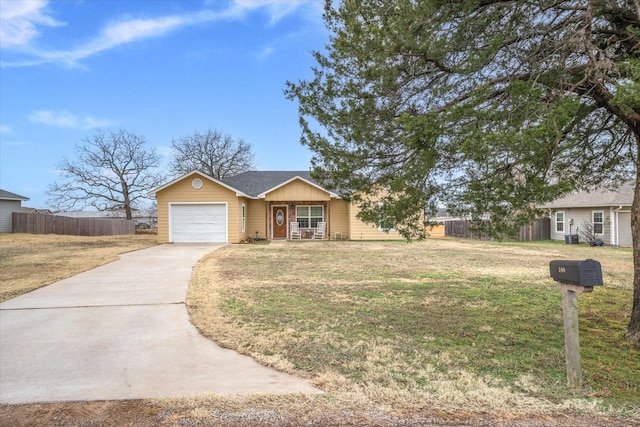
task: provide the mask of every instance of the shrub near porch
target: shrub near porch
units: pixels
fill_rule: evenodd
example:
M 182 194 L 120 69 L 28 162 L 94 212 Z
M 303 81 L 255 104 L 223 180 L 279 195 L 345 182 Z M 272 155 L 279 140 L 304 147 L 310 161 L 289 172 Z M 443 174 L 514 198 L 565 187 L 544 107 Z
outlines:
M 300 242 L 263 246 L 229 246 L 211 254 L 197 266 L 187 301 L 194 324 L 208 337 L 279 369 L 307 376 L 334 398 L 365 402 L 369 406 L 411 410 L 427 406 L 444 410 L 461 409 L 499 413 L 600 412 L 612 404 L 615 412 L 640 414 L 640 350 L 631 348 L 623 336 L 632 301 L 632 263 L 630 250 L 544 243 L 503 243 L 434 239 L 421 243 L 379 242 Z M 579 296 L 579 305 L 583 366 L 586 388 L 581 392 L 572 392 L 566 388 L 561 298 L 557 285 L 549 277 L 548 261 L 559 258 L 583 259 L 590 257 L 602 262 L 605 286 Z

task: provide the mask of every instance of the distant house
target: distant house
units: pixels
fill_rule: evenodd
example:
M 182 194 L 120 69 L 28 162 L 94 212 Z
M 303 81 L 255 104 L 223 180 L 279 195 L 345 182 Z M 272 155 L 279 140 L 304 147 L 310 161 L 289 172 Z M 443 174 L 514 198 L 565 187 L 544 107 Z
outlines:
M 321 238 L 361 240 L 378 240 L 403 239 L 393 225 L 381 220 L 381 224 L 367 224 L 358 219 L 359 206 L 343 199 L 335 192 L 324 187 L 313 179 L 308 171 L 250 171 L 220 181 L 197 171 L 192 171 L 152 191 L 149 195 L 157 199 L 158 213 L 158 239 L 162 242 L 208 242 L 237 243 L 251 237 L 258 237 L 273 240 L 297 238 Z
M 439 224 L 443 224 L 449 221 L 467 221 L 471 220 L 471 215 L 461 216 L 453 216 L 448 212 L 447 208 L 439 207 L 436 212 L 435 216 L 426 215 L 431 221 Z M 484 213 L 481 217 L 482 220 L 490 220 L 490 215 Z
M 631 207 L 633 202 L 635 182 L 626 182 L 615 190 L 599 190 L 591 192 L 579 192 L 565 196 L 543 207 L 551 210 L 551 240 L 565 240 L 565 235 L 574 234 L 579 234 L 579 229 L 586 227 L 591 227 L 596 237 L 602 239 L 606 244 L 622 246 L 632 246 L 631 223 Z
M 22 206 L 21 211 L 19 212 L 23 213 L 40 214 L 47 215 L 51 215 L 53 214 L 51 210 L 47 209 L 40 209 Z
M 0 232 L 12 232 L 12 212 L 21 212 L 21 205 L 23 201 L 28 201 L 29 198 L 4 190 L 0 189 Z

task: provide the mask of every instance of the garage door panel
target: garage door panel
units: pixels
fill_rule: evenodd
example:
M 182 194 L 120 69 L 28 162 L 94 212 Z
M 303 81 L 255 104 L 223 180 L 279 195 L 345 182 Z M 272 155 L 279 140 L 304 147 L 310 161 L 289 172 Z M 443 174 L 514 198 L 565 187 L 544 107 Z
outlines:
M 210 242 L 225 243 L 227 239 L 226 228 L 227 230 L 227 207 L 223 204 L 176 204 L 171 206 L 171 241 L 178 243 L 203 242 Z
M 631 213 L 627 212 L 620 212 L 618 219 L 619 223 L 618 228 L 618 245 L 623 246 L 632 246 L 633 240 L 632 242 L 631 221 Z

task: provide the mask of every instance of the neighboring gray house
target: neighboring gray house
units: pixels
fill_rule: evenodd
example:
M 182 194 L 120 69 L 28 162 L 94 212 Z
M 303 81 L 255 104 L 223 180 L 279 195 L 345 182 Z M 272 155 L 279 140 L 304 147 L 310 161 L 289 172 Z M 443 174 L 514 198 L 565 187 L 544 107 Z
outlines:
M 12 212 L 21 212 L 21 205 L 23 201 L 28 201 L 29 198 L 4 190 L 0 189 L 0 232 L 12 232 Z
M 622 246 L 632 246 L 631 221 L 631 207 L 633 202 L 635 183 L 630 181 L 625 183 L 615 190 L 600 190 L 589 192 L 580 192 L 568 195 L 542 207 L 551 209 L 551 240 L 565 240 L 565 235 L 578 234 L 577 228 L 583 229 L 586 225 L 592 226 L 596 237 L 601 238 L 606 244 Z

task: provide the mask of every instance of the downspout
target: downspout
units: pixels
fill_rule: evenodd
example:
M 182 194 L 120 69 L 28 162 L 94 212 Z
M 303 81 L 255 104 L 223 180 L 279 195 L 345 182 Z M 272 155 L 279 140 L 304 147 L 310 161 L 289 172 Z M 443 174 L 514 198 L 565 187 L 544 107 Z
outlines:
M 611 217 L 614 223 L 612 227 L 612 240 L 611 244 L 616 246 L 619 245 L 619 226 L 618 215 L 619 211 L 623 208 L 623 205 L 620 205 L 620 206 L 612 211 L 612 217 Z

